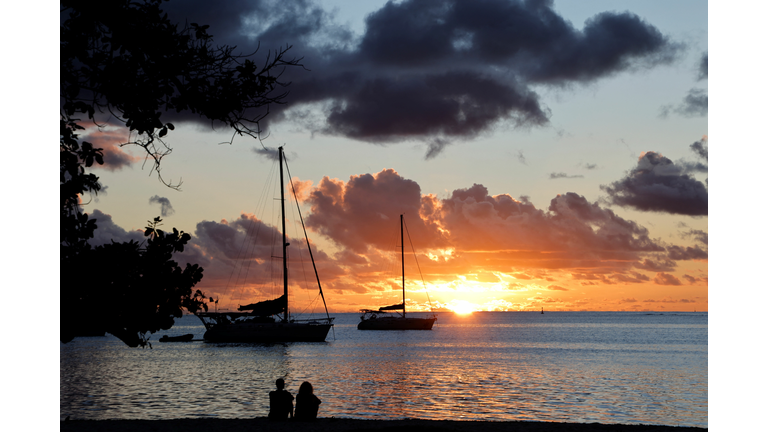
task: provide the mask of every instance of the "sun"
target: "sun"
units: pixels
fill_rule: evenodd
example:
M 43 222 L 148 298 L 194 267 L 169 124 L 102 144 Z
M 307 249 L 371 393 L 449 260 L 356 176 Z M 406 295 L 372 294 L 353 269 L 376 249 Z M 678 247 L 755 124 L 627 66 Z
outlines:
M 469 314 L 477 310 L 477 306 L 464 300 L 460 300 L 449 306 L 452 311 L 457 314 Z

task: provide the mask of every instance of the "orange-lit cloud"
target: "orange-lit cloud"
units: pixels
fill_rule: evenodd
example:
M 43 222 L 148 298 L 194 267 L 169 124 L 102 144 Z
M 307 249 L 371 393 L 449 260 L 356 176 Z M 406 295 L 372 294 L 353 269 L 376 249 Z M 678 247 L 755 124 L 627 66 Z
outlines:
M 657 273 L 653 280 L 653 282 L 659 285 L 681 285 L 682 283 L 678 278 L 673 275 L 663 272 L 659 272 L 661 273 Z
M 116 171 L 129 166 L 133 163 L 143 161 L 142 157 L 134 156 L 126 152 L 121 145 L 129 141 L 125 128 L 107 126 L 103 127 L 96 127 L 91 124 L 87 124 L 86 133 L 81 136 L 82 140 L 89 142 L 96 148 L 101 148 L 103 152 L 104 165 L 94 165 L 94 167 L 98 167 L 112 171 Z
M 410 310 L 428 310 L 430 306 L 449 310 L 536 310 L 543 306 L 550 310 L 642 310 L 645 299 L 653 299 L 660 287 L 706 287 L 706 232 L 688 232 L 686 236 L 701 243 L 691 246 L 669 244 L 650 237 L 647 229 L 573 192 L 555 196 L 547 209 L 538 209 L 525 198 L 516 199 L 507 194 L 491 196 L 482 184 L 456 190 L 444 199 L 422 194 L 418 184 L 399 175 L 395 170 L 387 169 L 377 173 L 353 176 L 347 181 L 325 177 L 315 186 L 307 181 L 295 183 L 309 211 L 305 219 L 312 238 L 313 252 L 326 296 L 333 310 L 348 311 L 390 304 L 401 300 L 399 214 L 405 214 L 407 233 L 405 246 L 408 294 L 407 303 Z M 247 213 L 230 221 L 198 222 L 190 246 L 178 260 L 200 263 L 206 270 L 201 286 L 209 295 L 222 296 L 236 306 L 281 293 L 281 284 L 271 283 L 280 254 L 278 228 Z M 289 236 L 289 273 L 298 303 L 306 303 L 316 289 L 302 232 Z M 244 271 L 250 275 L 245 289 L 235 296 L 234 280 L 246 278 Z M 706 310 L 706 300 L 699 300 L 694 306 Z M 685 263 L 685 271 L 677 274 L 678 261 Z M 411 241 L 417 255 L 411 253 Z

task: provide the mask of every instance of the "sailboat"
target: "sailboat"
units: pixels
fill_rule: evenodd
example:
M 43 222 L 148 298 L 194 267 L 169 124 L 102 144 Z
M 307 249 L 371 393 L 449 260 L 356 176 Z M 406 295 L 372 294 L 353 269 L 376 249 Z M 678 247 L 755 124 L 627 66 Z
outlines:
M 403 230 L 403 215 L 400 215 L 400 227 L 402 280 L 403 302 L 395 305 L 381 307 L 377 310 L 363 309 L 360 323 L 358 325 L 358 330 L 431 330 L 437 318 L 434 314 L 424 318 L 420 317 L 407 317 L 405 305 L 405 266 L 404 253 Z M 397 311 L 402 310 L 402 314 L 391 315 L 389 311 Z
M 240 342 L 263 343 L 290 342 L 324 342 L 335 318 L 329 316 L 322 289 L 311 249 L 309 251 L 321 296 L 326 312 L 326 318 L 302 320 L 292 318 L 289 311 L 288 302 L 289 285 L 288 281 L 287 248 L 290 244 L 286 241 L 285 218 L 285 205 L 283 171 L 284 156 L 283 147 L 279 147 L 281 216 L 282 224 L 282 250 L 283 294 L 278 298 L 238 307 L 238 312 L 201 312 L 196 314 L 205 326 L 204 340 L 210 342 Z M 298 211 L 303 226 L 303 219 Z M 304 232 L 306 239 L 306 228 Z

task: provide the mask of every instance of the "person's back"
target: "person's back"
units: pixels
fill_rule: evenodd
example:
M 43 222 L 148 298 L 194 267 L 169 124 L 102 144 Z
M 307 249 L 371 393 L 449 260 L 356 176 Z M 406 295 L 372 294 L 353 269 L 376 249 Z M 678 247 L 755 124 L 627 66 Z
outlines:
M 284 379 L 279 379 L 275 381 L 277 389 L 269 393 L 270 405 L 270 410 L 268 416 L 269 419 L 274 420 L 285 420 L 288 418 L 293 416 L 293 396 L 288 391 L 284 390 Z
M 318 409 L 321 402 L 313 393 L 313 388 L 309 382 L 304 382 L 300 387 L 299 391 L 296 397 L 296 405 L 295 418 L 298 420 L 313 420 L 317 418 Z

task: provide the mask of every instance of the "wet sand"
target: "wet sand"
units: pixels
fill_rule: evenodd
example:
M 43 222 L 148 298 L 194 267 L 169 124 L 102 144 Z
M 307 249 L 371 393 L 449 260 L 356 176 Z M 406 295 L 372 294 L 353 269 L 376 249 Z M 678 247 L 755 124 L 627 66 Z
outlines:
M 366 431 L 389 432 L 499 432 L 504 431 L 527 432 L 582 432 L 593 431 L 606 432 L 610 431 L 623 432 L 683 432 L 706 431 L 706 428 L 642 425 L 562 423 L 558 422 L 503 422 L 424 420 L 368 420 L 321 418 L 312 422 L 272 422 L 263 417 L 253 419 L 185 419 L 163 420 L 73 420 L 60 422 L 60 432 L 243 432 L 273 431 L 278 432 L 331 432 L 338 431 L 345 432 Z

